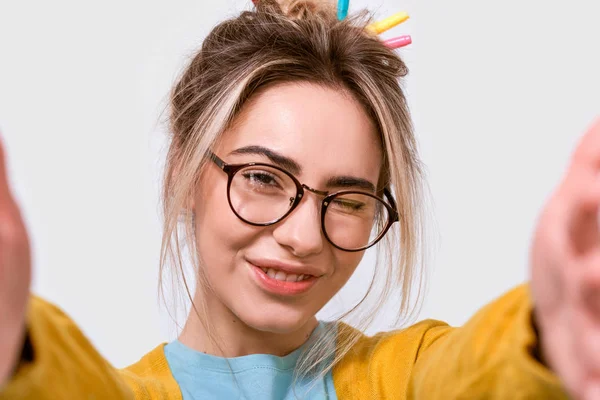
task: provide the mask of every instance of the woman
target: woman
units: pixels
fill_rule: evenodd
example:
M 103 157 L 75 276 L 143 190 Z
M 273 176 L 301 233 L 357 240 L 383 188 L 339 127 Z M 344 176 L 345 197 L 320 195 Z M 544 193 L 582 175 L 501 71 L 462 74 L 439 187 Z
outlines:
M 238 398 L 366 399 L 397 398 L 564 398 L 567 391 L 579 398 L 597 398 L 599 360 L 593 351 L 598 331 L 594 315 L 598 280 L 592 266 L 598 257 L 596 215 L 599 192 L 594 186 L 600 153 L 600 125 L 596 125 L 585 137 L 564 180 L 542 215 L 532 249 L 532 285 L 515 289 L 477 313 L 464 327 L 455 329 L 436 321 L 424 321 L 404 330 L 369 337 L 342 323 L 316 321 L 315 315 L 349 279 L 367 248 L 379 243 L 386 251 L 388 285 L 402 285 L 404 297 L 401 312 L 406 312 L 411 287 L 418 275 L 420 220 L 420 169 L 408 110 L 397 79 L 407 73 L 402 61 L 376 38 L 366 32 L 360 18 L 338 22 L 334 8 L 320 2 L 280 2 L 262 0 L 255 10 L 216 26 L 173 89 L 171 100 L 171 140 L 165 173 L 162 266 L 171 264 L 182 277 L 183 241 L 187 243 L 197 271 L 197 291 L 191 295 L 194 307 L 178 340 L 156 348 L 132 366 L 118 372 L 102 359 L 72 322 L 57 308 L 28 294 L 30 263 L 27 237 L 17 207 L 10 195 L 4 170 L 0 170 L 0 355 L 0 399 L 115 398 L 160 399 Z M 396 260 L 391 250 L 399 245 L 401 256 Z

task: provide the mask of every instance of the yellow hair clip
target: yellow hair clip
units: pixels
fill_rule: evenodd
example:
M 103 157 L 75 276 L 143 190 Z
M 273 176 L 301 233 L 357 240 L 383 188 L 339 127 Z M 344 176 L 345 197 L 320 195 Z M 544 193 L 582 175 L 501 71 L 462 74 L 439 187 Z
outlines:
M 399 12 L 389 17 L 377 22 L 372 23 L 366 27 L 366 30 L 373 34 L 379 35 L 380 34 L 406 21 L 410 16 L 405 12 Z
M 399 12 L 380 21 L 369 24 L 365 29 L 368 33 L 375 35 L 379 35 L 404 22 L 409 19 L 409 15 L 405 12 Z M 385 45 L 392 49 L 397 49 L 408 45 L 412 43 L 412 39 L 410 35 L 404 35 L 392 38 L 384 41 Z

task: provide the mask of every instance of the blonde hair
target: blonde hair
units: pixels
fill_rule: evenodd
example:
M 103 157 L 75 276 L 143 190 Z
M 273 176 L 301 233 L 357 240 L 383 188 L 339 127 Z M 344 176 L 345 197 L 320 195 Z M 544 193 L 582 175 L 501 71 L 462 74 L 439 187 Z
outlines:
M 191 294 L 183 270 L 182 238 L 187 245 L 195 265 L 199 285 L 208 286 L 198 262 L 192 218 L 183 218 L 185 233 L 179 233 L 180 221 L 195 190 L 201 171 L 207 161 L 207 153 L 234 121 L 241 109 L 256 92 L 281 83 L 307 82 L 351 93 L 376 125 L 383 146 L 382 185 L 391 187 L 399 209 L 400 221 L 380 243 L 387 268 L 383 269 L 384 286 L 372 311 L 363 315 L 358 329 L 366 328 L 395 288 L 400 290 L 399 318 L 411 316 L 416 303 L 413 298 L 416 282 L 418 300 L 423 275 L 419 270 L 422 263 L 422 174 L 407 103 L 398 80 L 407 74 L 407 68 L 401 59 L 380 40 L 364 30 L 371 17 L 366 11 L 338 22 L 335 7 L 328 1 L 289 1 L 259 0 L 255 9 L 221 23 L 212 30 L 175 85 L 171 93 L 170 116 L 171 141 L 167 157 L 164 179 L 164 232 L 161 250 L 161 278 L 167 265 L 172 264 L 177 279 L 181 280 L 191 301 Z M 298 364 L 298 370 L 308 373 L 320 364 L 319 371 L 327 371 L 337 363 L 358 339 L 357 334 L 343 336 L 325 335 L 309 348 Z M 210 333 L 209 322 L 204 319 L 205 304 L 191 304 Z M 357 311 L 364 299 L 339 319 Z M 377 266 L 376 275 L 383 271 Z

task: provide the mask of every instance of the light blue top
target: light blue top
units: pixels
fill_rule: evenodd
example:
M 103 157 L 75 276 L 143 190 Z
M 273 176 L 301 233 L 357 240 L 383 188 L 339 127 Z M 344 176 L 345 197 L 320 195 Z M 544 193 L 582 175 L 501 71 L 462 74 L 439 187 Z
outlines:
M 245 400 L 320 400 L 324 399 L 337 400 L 331 370 L 322 378 L 315 380 L 314 377 L 297 379 L 293 386 L 295 366 L 304 346 L 283 357 L 264 354 L 255 354 L 232 358 L 217 357 L 196 351 L 176 340 L 164 346 L 165 355 L 174 378 L 179 385 L 184 400 L 204 400 L 208 399 Z M 324 330 L 325 323 L 321 322 L 311 335 L 318 334 Z

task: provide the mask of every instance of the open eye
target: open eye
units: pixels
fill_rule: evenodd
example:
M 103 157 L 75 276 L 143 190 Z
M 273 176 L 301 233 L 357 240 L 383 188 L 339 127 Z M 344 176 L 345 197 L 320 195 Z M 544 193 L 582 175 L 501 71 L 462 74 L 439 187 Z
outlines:
M 292 187 L 295 190 L 295 185 L 289 177 L 283 173 L 275 169 L 266 167 L 253 166 L 242 170 L 236 175 L 234 184 L 235 182 L 239 187 L 256 192 L 268 194 L 273 194 L 290 191 Z
M 275 176 L 265 171 L 244 171 L 242 175 L 250 184 L 257 185 L 274 186 L 278 186 L 277 180 Z

